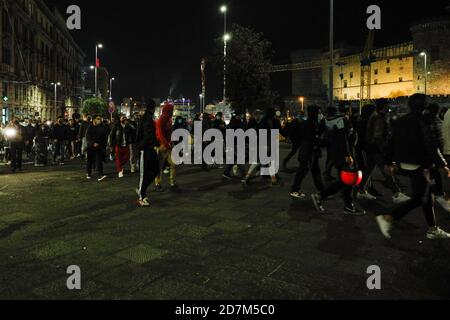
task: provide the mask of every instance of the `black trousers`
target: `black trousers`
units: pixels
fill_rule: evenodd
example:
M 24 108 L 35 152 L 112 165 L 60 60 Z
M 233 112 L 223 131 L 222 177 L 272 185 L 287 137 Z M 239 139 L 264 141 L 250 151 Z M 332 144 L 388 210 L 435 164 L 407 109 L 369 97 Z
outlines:
M 401 174 L 409 177 L 411 183 L 412 191 L 412 196 L 410 200 L 401 204 L 394 209 L 391 214 L 396 221 L 401 219 L 415 209 L 421 206 L 427 223 L 429 227 L 436 227 L 436 220 L 434 210 L 433 198 L 431 190 L 431 185 L 422 169 L 414 171 L 401 171 Z
M 295 156 L 298 151 L 300 147 L 300 144 L 296 143 L 294 143 L 290 152 L 284 160 L 283 162 L 283 166 L 286 167 L 289 161 Z
M 65 159 L 65 141 L 57 141 L 54 146 L 54 150 L 53 161 L 55 163 L 59 155 L 59 157 L 60 161 L 63 163 Z
M 17 169 L 21 169 L 22 167 L 22 161 L 23 147 L 21 146 L 17 146 L 11 145 L 10 151 L 11 163 L 11 169 L 15 170 Z
M 345 185 L 344 182 L 343 184 L 339 178 L 338 180 L 334 182 L 324 190 L 321 193 L 321 197 L 324 199 L 337 194 L 337 193 L 342 192 L 342 193 L 344 200 L 346 206 L 351 206 L 353 203 L 353 197 L 352 195 L 353 187 Z M 338 168 L 339 176 L 343 168 Z
M 103 176 L 104 172 L 103 171 L 103 162 L 105 154 L 105 151 L 102 149 L 87 148 L 87 173 L 90 177 L 92 175 L 92 171 L 94 167 L 94 165 L 96 169 L 99 175 L 99 176 Z
M 386 174 L 384 170 L 383 161 L 383 155 L 379 153 L 375 152 L 366 151 L 367 160 L 364 178 L 361 184 L 362 187 L 367 187 L 369 181 L 373 175 L 374 171 L 378 167 L 384 178 L 387 185 L 392 191 L 393 195 L 394 194 L 401 192 L 400 185 L 399 187 L 399 182 L 396 177 L 391 177 Z
M 291 191 L 293 192 L 297 192 L 301 190 L 301 185 L 303 181 L 307 175 L 310 170 L 311 172 L 316 189 L 321 193 L 324 189 L 324 185 L 322 179 L 321 172 L 319 164 L 319 156 L 314 152 L 304 155 L 300 155 L 299 162 L 299 167 L 295 176 L 293 185 Z
M 147 198 L 147 190 L 150 185 L 154 182 L 155 178 L 159 175 L 160 169 L 159 159 L 156 151 L 153 147 L 140 152 L 140 161 L 139 163 L 140 171 L 139 194 L 141 199 Z

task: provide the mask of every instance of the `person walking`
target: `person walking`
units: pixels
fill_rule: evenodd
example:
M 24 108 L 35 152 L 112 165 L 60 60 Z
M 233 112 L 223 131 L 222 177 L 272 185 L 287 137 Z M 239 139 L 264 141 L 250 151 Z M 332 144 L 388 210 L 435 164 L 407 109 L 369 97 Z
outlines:
M 170 166 L 169 175 L 170 191 L 177 193 L 181 191 L 176 184 L 176 168 L 175 164 L 172 160 L 172 154 L 173 144 L 171 140 L 173 129 L 173 124 L 172 126 L 173 119 L 174 105 L 170 103 L 166 103 L 162 109 L 162 114 L 156 123 L 156 135 L 159 145 L 157 149 L 159 164 L 159 173 L 155 180 L 155 191 L 160 192 L 164 191 L 162 184 L 163 173 L 166 163 Z
M 431 189 L 430 169 L 434 167 L 441 169 L 445 172 L 446 176 L 450 178 L 450 170 L 447 163 L 438 147 L 438 143 L 433 136 L 431 128 L 424 118 L 423 113 L 425 109 L 427 96 L 423 94 L 416 94 L 411 96 L 408 103 L 410 111 L 407 115 L 397 120 L 393 127 L 392 139 L 388 143 L 385 156 L 385 170 L 388 175 L 393 176 L 397 173 L 408 177 L 411 183 L 412 191 L 412 196 L 410 200 L 403 202 L 386 214 L 377 216 L 376 219 L 381 232 L 384 237 L 390 239 L 394 221 L 400 220 L 415 209 L 421 206 L 428 226 L 426 238 L 430 240 L 441 239 L 450 239 L 450 234 L 444 231 L 437 226 Z
M 9 143 L 11 162 L 11 170 L 14 174 L 17 170 L 22 172 L 22 159 L 23 153 L 25 146 L 25 132 L 24 128 L 20 123 L 18 119 L 14 119 L 12 123 L 7 126 L 5 130 L 6 132 L 6 138 Z
M 156 149 L 158 144 L 153 116 L 156 105 L 153 100 L 149 100 L 146 106 L 146 111 L 142 118 L 138 127 L 137 134 L 136 145 L 140 153 L 140 160 L 139 164 L 140 170 L 140 177 L 139 186 L 136 191 L 139 197 L 138 202 L 141 207 L 149 207 L 150 205 L 147 195 L 147 189 L 155 180 L 159 173 L 160 166 Z
M 325 144 L 322 139 L 322 136 L 325 129 L 319 118 L 319 114 L 320 108 L 315 106 L 309 106 L 307 109 L 308 118 L 301 126 L 299 129 L 302 137 L 300 146 L 299 144 L 300 151 L 298 159 L 299 161 L 299 166 L 291 190 L 290 196 L 297 199 L 305 199 L 306 195 L 301 190 L 301 185 L 309 171 L 311 171 L 316 189 L 321 193 L 324 189 L 324 185 L 322 179 L 319 161 L 322 156 L 322 152 L 321 148 L 325 146 Z
M 347 118 L 343 114 L 337 115 L 335 111 L 328 109 L 329 116 L 325 122 L 326 126 L 326 138 L 328 146 L 328 156 L 333 166 L 338 169 L 339 175 L 343 171 L 354 165 L 354 161 L 349 141 L 352 134 L 352 127 Z M 315 207 L 318 211 L 322 213 L 326 211 L 322 203 L 332 196 L 342 191 L 342 193 L 344 200 L 344 214 L 349 215 L 361 216 L 366 214 L 365 211 L 355 206 L 353 202 L 353 187 L 345 184 L 339 179 L 326 188 L 311 196 Z
M 127 123 L 127 116 L 122 115 L 118 123 L 113 127 L 109 136 L 109 148 L 114 151 L 115 157 L 116 172 L 117 172 L 119 178 L 124 178 L 124 165 L 130 161 L 130 146 L 134 140 L 133 135 L 134 131 L 132 129 Z
M 97 181 L 101 182 L 107 178 L 103 171 L 103 164 L 106 152 L 106 148 L 108 139 L 108 132 L 103 124 L 102 117 L 100 116 L 95 116 L 93 123 L 86 131 L 87 157 L 87 179 L 90 180 L 92 179 L 92 171 L 95 165 L 99 176 Z
M 78 138 L 81 142 L 81 153 L 80 158 L 82 159 L 86 158 L 87 147 L 86 134 L 87 130 L 92 124 L 92 119 L 91 115 L 85 115 L 79 129 Z
M 28 124 L 24 128 L 25 151 L 28 159 L 30 160 L 32 158 L 33 152 L 33 141 L 35 137 L 36 133 L 36 128 L 32 120 L 28 120 Z
M 53 160 L 53 164 L 56 164 L 58 158 L 60 166 L 65 164 L 65 149 L 66 151 L 65 145 L 69 138 L 69 134 L 68 127 L 64 123 L 63 117 L 59 117 L 52 130 L 52 136 L 54 147 Z

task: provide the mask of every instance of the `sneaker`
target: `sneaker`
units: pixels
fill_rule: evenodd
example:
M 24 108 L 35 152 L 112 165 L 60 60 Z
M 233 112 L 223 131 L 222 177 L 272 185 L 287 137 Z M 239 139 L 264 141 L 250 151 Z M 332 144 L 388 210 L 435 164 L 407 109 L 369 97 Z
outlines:
M 446 200 L 443 196 L 439 196 L 435 199 L 441 208 L 450 213 L 450 205 L 448 200 Z
M 108 176 L 105 175 L 101 176 L 98 180 L 98 182 L 100 182 L 106 179 L 107 177 Z
M 156 185 L 155 188 L 155 192 L 164 192 L 164 190 L 161 185 Z
M 87 180 L 91 180 L 93 178 L 89 175 L 87 175 L 86 178 Z
M 435 227 L 429 229 L 426 236 L 428 240 L 446 239 L 450 239 L 450 234 L 437 227 Z
M 122 171 L 118 173 L 118 177 L 119 179 L 124 178 L 124 172 L 122 169 Z
M 377 200 L 377 198 L 369 193 L 370 192 L 365 191 L 363 192 L 358 192 L 356 196 L 357 199 L 360 200 L 373 201 Z
M 394 204 L 400 204 L 410 200 L 412 199 L 406 195 L 402 193 L 398 193 L 393 196 L 393 200 Z
M 223 173 L 222 178 L 228 181 L 231 181 L 233 179 L 230 175 L 224 174 Z
M 325 212 L 325 209 L 322 204 L 322 199 L 320 194 L 312 194 L 311 196 L 313 203 L 315 207 L 318 212 L 323 213 Z
M 390 230 L 391 232 L 392 227 L 392 223 L 388 222 L 384 217 L 385 216 L 379 215 L 381 216 L 377 216 L 376 219 L 377 222 L 381 232 L 385 238 L 390 239 L 391 239 Z
M 306 194 L 303 193 L 299 191 L 300 192 L 291 192 L 290 195 L 292 198 L 303 200 L 306 198 Z
M 249 185 L 250 183 L 250 179 L 245 178 L 241 180 L 241 183 L 245 185 Z
M 136 172 L 136 168 L 133 164 L 131 167 L 131 173 L 135 173 Z
M 353 205 L 353 204 L 350 206 L 346 206 L 344 210 L 344 214 L 346 215 L 361 216 L 366 215 L 366 211 L 358 208 Z
M 150 207 L 150 202 L 149 204 L 148 198 L 143 198 L 145 199 L 140 199 L 138 200 L 138 204 L 142 207 Z
M 165 169 L 163 172 L 163 174 L 165 174 L 166 175 L 170 173 L 170 170 L 169 169 Z

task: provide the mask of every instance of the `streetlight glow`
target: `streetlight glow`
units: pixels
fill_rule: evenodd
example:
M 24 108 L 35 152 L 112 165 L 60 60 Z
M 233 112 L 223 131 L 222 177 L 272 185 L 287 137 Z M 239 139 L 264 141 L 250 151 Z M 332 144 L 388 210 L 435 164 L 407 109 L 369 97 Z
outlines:
M 231 35 L 229 34 L 225 34 L 224 37 L 224 41 L 229 41 L 231 39 Z
M 95 68 L 95 66 L 91 65 L 90 68 L 92 70 L 96 69 Z
M 103 49 L 103 45 L 102 44 L 98 44 L 97 47 L 101 49 L 102 47 Z
M 221 6 L 220 10 L 222 13 L 226 13 L 228 9 L 226 5 L 222 5 L 224 6 Z

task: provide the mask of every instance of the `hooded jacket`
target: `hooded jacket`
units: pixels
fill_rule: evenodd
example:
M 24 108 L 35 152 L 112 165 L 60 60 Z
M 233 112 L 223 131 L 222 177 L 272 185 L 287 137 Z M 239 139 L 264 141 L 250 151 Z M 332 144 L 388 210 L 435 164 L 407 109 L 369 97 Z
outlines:
M 139 124 L 137 132 L 136 140 L 136 144 L 137 148 L 141 151 L 150 150 L 158 146 L 158 141 L 156 137 L 156 133 L 155 124 L 153 118 L 153 111 L 146 111 L 144 115 Z
M 159 144 L 167 150 L 171 150 L 173 146 L 171 139 L 173 131 L 172 117 L 173 117 L 174 106 L 170 104 L 166 104 L 163 108 L 161 116 L 156 123 L 156 136 Z

